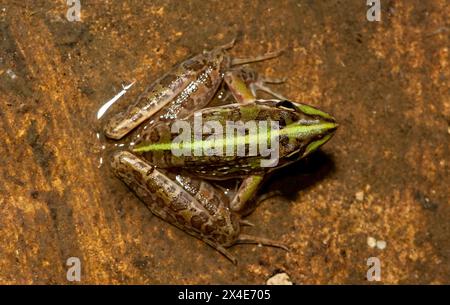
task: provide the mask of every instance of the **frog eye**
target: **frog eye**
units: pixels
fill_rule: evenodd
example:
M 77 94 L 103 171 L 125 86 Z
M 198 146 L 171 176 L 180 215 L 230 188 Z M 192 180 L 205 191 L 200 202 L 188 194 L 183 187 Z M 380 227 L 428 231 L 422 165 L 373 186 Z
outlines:
M 292 111 L 296 111 L 296 108 L 293 103 L 287 100 L 282 100 L 276 104 L 277 107 Z

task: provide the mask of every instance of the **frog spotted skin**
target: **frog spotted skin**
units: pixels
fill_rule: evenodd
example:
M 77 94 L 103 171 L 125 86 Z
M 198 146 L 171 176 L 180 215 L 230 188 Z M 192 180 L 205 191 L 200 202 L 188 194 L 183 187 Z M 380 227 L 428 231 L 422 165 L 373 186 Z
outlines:
M 203 122 L 213 121 L 220 122 L 224 127 L 227 121 L 241 121 L 245 123 L 252 121 L 257 123 L 269 120 L 278 122 L 281 128 L 279 142 L 279 161 L 276 167 L 265 168 L 260 166 L 260 161 L 264 158 L 260 155 L 254 156 L 210 156 L 206 155 L 194 156 L 176 156 L 172 154 L 172 143 L 176 134 L 171 133 L 171 123 L 159 123 L 150 128 L 146 128 L 136 141 L 132 151 L 142 154 L 145 159 L 161 168 L 183 168 L 198 177 L 215 180 L 223 180 L 233 178 L 243 178 L 250 174 L 264 173 L 292 163 L 302 158 L 311 152 L 311 146 L 315 143 L 328 140 L 337 128 L 334 119 L 309 106 L 288 101 L 270 100 L 256 100 L 252 103 L 242 104 L 233 104 L 217 107 L 201 109 L 195 113 L 201 116 Z M 184 119 L 190 124 L 193 131 L 195 119 L 193 114 Z M 312 114 L 304 112 L 306 108 L 318 112 Z
M 153 213 L 171 224 L 200 239 L 220 252 L 236 264 L 238 260 L 226 249 L 238 243 L 255 243 L 287 249 L 285 245 L 269 239 L 243 234 L 240 226 L 248 224 L 242 217 L 252 212 L 257 206 L 253 198 L 267 173 L 304 157 L 329 140 L 338 126 L 333 117 L 313 107 L 281 99 L 257 100 L 255 94 L 256 89 L 273 93 L 264 85 L 265 81 L 248 69 L 236 66 L 246 63 L 268 59 L 276 56 L 280 53 L 271 53 L 261 56 L 243 59 L 232 58 L 226 51 L 232 43 L 195 56 L 181 63 L 152 84 L 125 112 L 116 115 L 105 124 L 105 136 L 114 139 L 120 139 L 139 127 L 129 149 L 116 151 L 112 157 L 111 166 L 116 175 L 134 191 Z M 279 163 L 274 167 L 260 167 L 262 156 L 175 156 L 170 149 L 176 135 L 171 132 L 171 126 L 178 119 L 193 125 L 195 113 L 201 116 L 204 122 L 213 120 L 224 124 L 228 121 L 277 121 L 280 126 Z M 241 178 L 242 182 L 236 194 L 231 200 L 207 180 L 223 180 L 231 178 Z M 224 82 L 233 100 L 231 104 L 206 108 Z M 204 146 L 206 139 L 194 141 L 193 146 Z

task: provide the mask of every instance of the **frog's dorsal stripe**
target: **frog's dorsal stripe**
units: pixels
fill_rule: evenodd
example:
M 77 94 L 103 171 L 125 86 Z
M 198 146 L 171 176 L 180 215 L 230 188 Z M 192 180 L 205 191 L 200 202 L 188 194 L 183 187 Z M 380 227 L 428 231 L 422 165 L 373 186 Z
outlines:
M 286 136 L 290 138 L 304 138 L 312 136 L 316 134 L 321 134 L 327 130 L 332 130 L 337 127 L 337 123 L 327 122 L 311 125 L 295 125 L 288 126 L 280 130 L 278 129 L 272 131 L 268 130 L 265 134 L 260 133 L 254 134 L 233 136 L 216 139 L 209 139 L 197 141 L 175 143 L 171 142 L 153 143 L 140 146 L 133 148 L 133 152 L 165 151 L 175 149 L 182 150 L 186 149 L 195 150 L 208 148 L 227 147 L 231 146 L 235 147 L 244 144 L 250 144 L 257 145 L 264 142 L 260 141 L 270 142 L 271 137 L 277 137 Z M 311 146 L 311 151 L 314 149 Z

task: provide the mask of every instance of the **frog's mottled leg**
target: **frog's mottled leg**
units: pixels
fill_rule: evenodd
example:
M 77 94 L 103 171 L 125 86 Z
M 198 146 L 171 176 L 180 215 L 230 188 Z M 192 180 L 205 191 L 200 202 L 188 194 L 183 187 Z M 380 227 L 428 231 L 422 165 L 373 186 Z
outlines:
M 250 175 L 243 180 L 236 194 L 230 203 L 230 207 L 232 211 L 236 212 L 241 215 L 247 215 L 251 213 L 257 206 L 258 201 L 252 200 L 252 199 L 258 190 L 263 180 L 264 175 Z
M 261 237 L 254 236 L 245 234 L 240 234 L 237 240 L 236 239 L 236 244 L 260 244 L 262 245 L 276 247 L 281 248 L 287 251 L 290 251 L 288 247 L 282 243 L 281 243 L 277 241 Z
M 157 119 L 172 120 L 186 116 L 197 109 L 201 109 L 208 104 L 222 81 L 222 64 L 226 57 L 226 68 L 232 60 L 228 57 L 221 54 L 225 52 L 222 48 L 232 47 L 232 43 L 211 51 L 207 51 L 189 58 L 175 66 L 168 72 L 148 86 L 126 110 L 113 116 L 106 124 L 105 129 L 105 133 L 107 137 L 118 140 L 126 135 L 145 121 L 152 119 Z
M 279 56 L 282 54 L 284 50 L 278 50 L 280 51 L 270 52 L 269 53 L 262 55 L 245 58 L 232 58 L 231 62 L 231 66 L 234 66 L 246 64 L 256 62 L 262 61 L 274 58 Z
M 222 244 L 215 240 L 211 234 L 211 230 L 218 229 L 214 227 L 215 220 L 202 203 L 200 202 L 179 184 L 171 179 L 165 172 L 159 170 L 154 166 L 127 151 L 120 151 L 113 154 L 111 166 L 114 172 L 121 180 L 127 184 L 155 215 L 159 217 L 184 231 L 202 240 L 217 250 L 229 259 L 236 264 L 237 260 L 232 254 L 228 252 Z M 229 223 L 231 214 L 228 213 L 222 216 L 225 221 Z M 232 239 L 235 233 L 237 237 L 238 232 L 231 231 Z

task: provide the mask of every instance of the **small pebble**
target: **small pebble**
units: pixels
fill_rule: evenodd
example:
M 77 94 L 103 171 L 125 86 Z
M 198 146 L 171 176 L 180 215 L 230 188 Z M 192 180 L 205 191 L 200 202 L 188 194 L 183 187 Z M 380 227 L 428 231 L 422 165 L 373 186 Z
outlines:
M 267 280 L 266 284 L 269 285 L 293 285 L 293 284 L 288 275 L 289 274 L 283 273 L 280 273 L 276 274 Z
M 377 248 L 381 250 L 385 249 L 387 244 L 386 243 L 385 241 L 381 240 L 377 241 L 376 244 Z
M 17 75 L 10 69 L 9 68 L 6 72 L 8 76 L 12 79 L 16 79 L 17 77 Z
M 368 237 L 367 239 L 367 243 L 370 248 L 374 248 L 375 247 L 377 243 L 376 239 L 372 237 Z
M 356 193 L 355 196 L 356 200 L 361 201 L 365 200 L 364 199 L 364 192 L 362 191 L 360 191 Z

